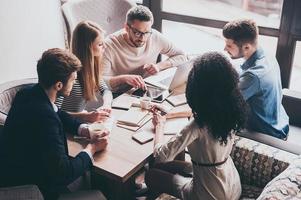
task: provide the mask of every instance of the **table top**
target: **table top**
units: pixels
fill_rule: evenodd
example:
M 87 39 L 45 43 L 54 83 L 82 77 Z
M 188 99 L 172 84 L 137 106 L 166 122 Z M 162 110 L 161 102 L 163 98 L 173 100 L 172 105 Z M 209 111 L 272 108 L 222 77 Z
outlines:
M 123 128 L 117 127 L 115 121 L 110 135 L 109 140 L 108 146 L 104 151 L 94 154 L 94 169 L 98 174 L 103 175 L 110 178 L 120 182 L 125 182 L 132 176 L 137 172 L 149 161 L 152 156 L 153 151 L 154 141 L 149 142 L 144 144 L 140 144 L 132 139 L 132 135 L 137 133 Z M 87 141 L 75 139 L 69 134 L 67 138 L 68 142 L 68 148 L 70 156 L 75 156 L 87 145 Z M 153 126 L 151 121 L 150 121 L 138 130 L 139 131 L 141 130 L 153 132 Z M 123 110 L 113 109 L 112 112 L 112 116 L 116 119 L 120 116 L 127 111 Z M 172 136 L 165 136 L 166 140 Z
M 142 145 L 133 140 L 131 136 L 137 132 L 135 132 L 118 127 L 114 124 L 112 131 L 109 138 L 109 142 L 107 147 L 104 151 L 94 154 L 94 167 L 97 173 L 104 175 L 121 182 L 125 182 L 127 180 L 147 163 L 152 154 L 153 150 L 153 141 L 147 143 Z M 75 139 L 69 135 L 68 138 L 68 146 L 70 156 L 75 156 L 87 145 L 86 141 Z M 112 109 L 112 115 L 116 117 L 127 111 Z M 141 129 L 149 131 L 152 131 L 152 124 L 150 120 L 146 125 L 144 125 Z

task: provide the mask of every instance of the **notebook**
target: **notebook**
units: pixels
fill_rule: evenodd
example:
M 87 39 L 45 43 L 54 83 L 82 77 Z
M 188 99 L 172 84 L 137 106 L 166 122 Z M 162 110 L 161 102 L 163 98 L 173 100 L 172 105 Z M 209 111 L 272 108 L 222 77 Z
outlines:
M 125 124 L 118 122 L 115 124 L 119 127 L 132 131 L 136 131 L 140 129 L 142 127 L 148 122 L 152 119 L 152 115 L 150 114 L 146 116 L 143 121 L 140 122 L 139 126 L 133 126 Z
M 185 93 L 184 94 L 169 96 L 166 100 L 171 104 L 176 107 L 177 106 L 183 105 L 187 103 L 187 102 L 186 98 Z
M 139 100 L 138 99 L 127 94 L 123 94 L 119 96 L 113 100 L 112 104 L 112 108 L 122 109 L 126 110 L 130 109 L 130 108 L 133 102 L 134 103 L 139 103 Z

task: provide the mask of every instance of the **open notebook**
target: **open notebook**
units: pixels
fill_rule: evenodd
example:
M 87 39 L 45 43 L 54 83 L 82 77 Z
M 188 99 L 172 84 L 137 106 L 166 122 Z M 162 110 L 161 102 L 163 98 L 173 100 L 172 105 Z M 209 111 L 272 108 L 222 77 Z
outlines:
M 142 108 L 132 107 L 125 113 L 117 119 L 117 126 L 128 129 L 134 131 L 138 130 L 141 127 L 146 123 L 152 118 L 152 114 L 145 110 L 140 109 Z
M 183 105 L 187 103 L 187 102 L 186 98 L 185 93 L 184 94 L 176 95 L 169 96 L 166 100 L 174 106 L 176 107 L 177 106 Z

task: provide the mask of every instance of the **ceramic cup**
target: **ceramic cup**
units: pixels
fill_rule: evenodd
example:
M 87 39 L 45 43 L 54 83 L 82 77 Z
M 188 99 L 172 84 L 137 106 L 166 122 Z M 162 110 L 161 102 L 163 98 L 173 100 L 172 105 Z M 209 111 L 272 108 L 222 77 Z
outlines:
M 151 98 L 149 97 L 141 97 L 140 100 L 140 107 L 143 109 L 150 109 L 151 105 Z

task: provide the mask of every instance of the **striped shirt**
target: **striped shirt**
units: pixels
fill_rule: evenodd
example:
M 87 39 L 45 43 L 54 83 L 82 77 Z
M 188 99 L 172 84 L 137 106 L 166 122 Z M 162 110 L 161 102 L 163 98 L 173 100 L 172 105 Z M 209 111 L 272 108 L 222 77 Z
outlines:
M 83 91 L 83 89 L 78 79 L 76 79 L 71 92 L 69 96 L 67 97 L 59 96 L 56 100 L 55 104 L 60 108 L 65 111 L 74 112 L 81 112 L 85 109 L 87 102 L 84 98 Z M 100 81 L 99 91 L 102 96 L 106 90 L 109 90 L 107 86 L 103 80 Z

